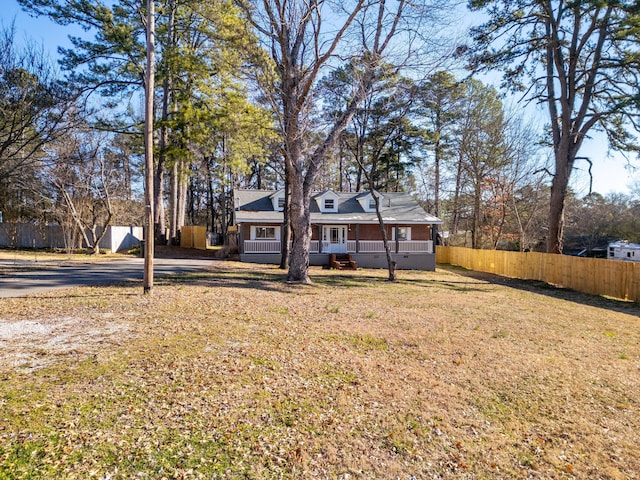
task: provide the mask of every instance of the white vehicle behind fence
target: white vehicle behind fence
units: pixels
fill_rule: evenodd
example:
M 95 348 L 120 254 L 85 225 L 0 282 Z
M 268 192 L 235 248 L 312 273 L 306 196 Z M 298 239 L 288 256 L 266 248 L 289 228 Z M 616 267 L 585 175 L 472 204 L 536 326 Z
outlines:
M 617 260 L 631 261 L 640 262 L 640 244 L 629 243 L 625 241 L 619 241 L 608 244 L 608 253 L 607 258 Z

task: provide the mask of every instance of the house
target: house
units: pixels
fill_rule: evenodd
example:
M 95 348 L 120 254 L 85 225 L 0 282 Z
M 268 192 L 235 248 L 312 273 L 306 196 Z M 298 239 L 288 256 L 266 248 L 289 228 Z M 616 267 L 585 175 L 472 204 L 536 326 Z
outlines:
M 608 254 L 607 258 L 617 260 L 631 261 L 640 262 L 640 244 L 629 243 L 625 241 L 619 241 L 617 242 L 613 242 L 608 245 Z
M 378 197 L 393 260 L 399 269 L 435 270 L 435 240 L 437 233 L 437 226 L 443 223 L 440 219 L 426 213 L 408 193 L 389 193 L 369 192 L 349 193 L 327 190 L 312 195 L 310 208 L 311 216 L 311 237 L 309 261 L 310 265 L 329 265 L 329 254 L 349 254 L 358 266 L 368 268 L 387 268 L 387 261 L 373 195 Z M 237 228 L 238 247 L 241 261 L 247 262 L 280 264 L 281 242 L 283 228 L 284 190 L 273 191 L 257 190 L 234 190 L 234 224 Z
M 615 240 L 615 238 L 601 235 L 564 235 L 562 255 L 567 255 L 594 258 L 607 258 L 608 252 L 608 245 Z

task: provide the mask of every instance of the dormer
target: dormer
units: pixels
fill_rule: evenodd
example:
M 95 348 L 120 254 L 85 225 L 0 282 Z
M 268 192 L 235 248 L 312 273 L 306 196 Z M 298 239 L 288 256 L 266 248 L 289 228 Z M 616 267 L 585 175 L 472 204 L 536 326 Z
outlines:
M 338 213 L 338 204 L 339 196 L 332 190 L 328 190 L 320 194 L 315 197 L 319 210 L 323 213 Z
M 375 191 L 364 192 L 357 197 L 357 199 L 361 206 L 363 210 L 368 213 L 374 213 L 376 210 L 374 194 L 379 200 L 380 204 L 380 209 L 382 210 L 383 195 L 378 192 L 374 190 Z
M 285 201 L 285 193 L 284 189 L 280 189 L 272 194 L 270 197 L 273 207 L 274 211 L 284 211 Z

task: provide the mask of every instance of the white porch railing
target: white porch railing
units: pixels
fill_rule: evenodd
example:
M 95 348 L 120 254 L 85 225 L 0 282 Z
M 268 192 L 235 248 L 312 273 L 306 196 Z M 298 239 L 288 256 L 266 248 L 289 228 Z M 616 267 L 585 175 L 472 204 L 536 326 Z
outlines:
M 361 253 L 366 253 L 383 252 L 385 251 L 384 246 L 384 241 L 364 240 L 359 240 L 359 246 L 358 251 Z
M 278 240 L 246 240 L 244 243 L 244 253 L 281 253 L 281 242 Z M 384 242 L 376 240 L 361 240 L 358 242 L 354 240 L 348 240 L 346 245 L 348 253 L 377 253 L 384 252 Z M 433 253 L 433 241 L 398 241 L 398 253 Z M 320 241 L 316 240 L 311 240 L 310 245 L 310 253 L 319 253 Z M 330 249 L 330 242 L 322 242 L 322 251 L 327 253 Z M 395 241 L 388 241 L 392 252 L 395 252 Z
M 281 253 L 281 242 L 278 240 L 245 240 L 244 245 L 244 253 Z
M 433 253 L 433 241 L 398 241 L 398 253 Z M 361 240 L 357 251 L 360 253 L 375 253 L 384 252 L 384 241 Z M 356 252 L 356 241 L 353 241 L 353 246 L 349 245 L 351 241 L 348 243 L 348 252 Z M 389 240 L 389 245 L 392 252 L 395 252 L 395 241 Z
M 398 241 L 398 253 L 433 253 L 433 241 Z

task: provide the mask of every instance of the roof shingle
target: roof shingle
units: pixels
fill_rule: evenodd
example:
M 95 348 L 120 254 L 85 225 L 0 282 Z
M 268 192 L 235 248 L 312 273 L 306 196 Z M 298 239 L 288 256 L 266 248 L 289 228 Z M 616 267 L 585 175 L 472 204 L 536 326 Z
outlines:
M 274 211 L 270 196 L 275 192 L 264 190 L 234 190 L 235 213 L 235 223 L 283 223 L 283 212 Z M 385 222 L 390 222 L 408 224 L 443 224 L 442 220 L 426 212 L 409 194 L 402 192 L 383 192 L 382 197 L 382 217 Z M 357 199 L 362 196 L 363 192 L 354 193 L 344 192 L 334 192 L 338 197 L 338 213 L 322 213 L 318 207 L 317 202 L 313 201 L 310 204 L 311 222 L 327 224 L 364 223 L 378 223 L 377 213 L 364 211 Z M 312 198 L 323 193 L 319 192 L 313 195 Z

